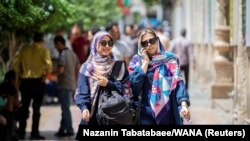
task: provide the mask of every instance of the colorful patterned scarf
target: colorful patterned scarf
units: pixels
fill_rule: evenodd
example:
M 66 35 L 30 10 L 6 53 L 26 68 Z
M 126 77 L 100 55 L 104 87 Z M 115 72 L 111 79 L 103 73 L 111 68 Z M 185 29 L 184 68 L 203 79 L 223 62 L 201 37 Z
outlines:
M 157 55 L 153 56 L 152 56 L 148 69 L 148 73 L 152 72 L 153 74 L 152 86 L 151 91 L 150 91 L 148 96 L 150 105 L 154 113 L 153 114 L 154 118 L 155 118 L 157 123 L 159 124 L 162 119 L 163 119 L 166 112 L 168 112 L 165 110 L 170 108 L 170 101 L 169 96 L 172 90 L 174 90 L 178 81 L 182 80 L 181 72 L 180 71 L 178 59 L 173 54 L 169 52 L 165 52 L 162 45 L 160 41 L 158 39 L 158 48 Z M 129 68 L 129 72 L 131 73 L 135 68 L 142 65 L 142 58 L 140 50 L 140 44 L 138 50 L 138 55 L 137 55 L 131 60 Z
M 80 72 L 89 78 L 89 85 L 91 96 L 90 94 L 91 100 L 95 99 L 97 87 L 98 86 L 97 82 L 94 78 L 94 75 L 103 76 L 105 76 L 111 71 L 115 61 L 114 61 L 112 53 L 109 56 L 105 57 L 101 57 L 97 52 L 97 48 L 99 43 L 104 36 L 108 36 L 112 39 L 111 35 L 108 32 L 103 31 L 97 32 L 94 37 L 92 42 L 91 43 L 91 53 L 88 59 L 87 60 L 84 64 Z
M 165 109 L 169 109 L 169 96 L 172 90 L 174 90 L 176 87 L 177 82 L 182 79 L 180 70 L 179 68 L 177 59 L 170 53 L 165 53 L 163 54 L 154 56 L 150 62 L 148 72 L 153 72 L 152 90 L 149 96 L 150 102 L 151 107 L 154 112 L 154 116 L 157 122 L 159 123 L 163 117 L 163 113 L 165 112 L 161 110 L 166 106 L 168 107 Z M 164 60 L 163 57 L 164 57 L 166 58 Z

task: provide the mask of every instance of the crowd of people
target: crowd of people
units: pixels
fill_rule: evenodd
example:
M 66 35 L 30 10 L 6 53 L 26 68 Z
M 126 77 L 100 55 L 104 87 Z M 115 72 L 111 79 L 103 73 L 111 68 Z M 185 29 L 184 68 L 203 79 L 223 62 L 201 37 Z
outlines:
M 1 139 L 10 140 L 26 139 L 26 131 L 27 121 L 30 112 L 29 108 L 32 101 L 32 127 L 30 139 L 46 139 L 39 133 L 39 124 L 41 115 L 40 110 L 46 93 L 51 97 L 57 97 L 60 105 L 62 114 L 59 128 L 55 135 L 59 137 L 69 136 L 73 136 L 75 132 L 72 126 L 72 117 L 70 109 L 70 105 L 74 103 L 78 106 L 81 111 L 82 115 L 80 124 L 91 125 L 91 107 L 96 101 L 96 96 L 99 86 L 106 87 L 112 91 L 116 91 L 121 95 L 132 95 L 128 98 L 137 99 L 141 94 L 141 104 L 136 106 L 141 106 L 140 117 L 140 125 L 149 125 L 168 124 L 179 125 L 183 124 L 183 119 L 191 118 L 189 108 L 191 102 L 189 98 L 188 89 L 189 63 L 194 67 L 195 61 L 192 49 L 192 43 L 185 38 L 186 30 L 181 31 L 182 37 L 172 41 L 164 33 L 161 27 L 156 28 L 148 27 L 141 28 L 136 25 L 126 25 L 124 29 L 124 35 L 120 30 L 117 22 L 110 22 L 106 26 L 104 31 L 97 27 L 93 27 L 87 32 L 83 32 L 81 25 L 75 24 L 72 28 L 71 32 L 68 37 L 62 29 L 57 30 L 49 39 L 45 40 L 43 33 L 37 32 L 33 34 L 33 41 L 29 46 L 21 48 L 16 54 L 13 63 L 13 69 L 6 73 L 5 80 L 1 83 L 0 108 L 0 130 L 6 132 L 6 134 L 1 134 Z M 115 61 L 124 61 L 125 63 L 120 72 L 118 80 L 110 80 L 106 77 L 112 69 Z

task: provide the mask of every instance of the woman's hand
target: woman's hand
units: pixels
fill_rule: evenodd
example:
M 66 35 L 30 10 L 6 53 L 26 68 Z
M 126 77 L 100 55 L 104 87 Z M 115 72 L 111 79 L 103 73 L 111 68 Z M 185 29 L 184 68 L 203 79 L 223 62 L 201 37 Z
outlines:
M 187 106 L 181 106 L 180 115 L 185 119 L 189 120 L 191 118 L 189 108 L 188 110 Z
M 143 64 L 144 62 L 148 64 L 149 64 L 150 61 L 146 50 L 145 48 L 142 48 L 140 49 L 142 54 L 143 60 Z
M 100 86 L 106 87 L 108 83 L 108 79 L 106 77 L 102 76 L 94 75 L 95 78 L 98 83 L 99 87 Z
M 191 122 L 191 121 L 190 118 L 191 120 L 191 115 L 189 110 L 188 107 L 188 106 L 186 101 L 182 101 L 181 104 L 180 114 L 183 119 L 187 121 L 184 122 Z
M 88 109 L 84 109 L 82 112 L 82 118 L 85 122 L 89 122 L 90 116 L 89 110 Z
M 148 66 L 150 62 L 149 58 L 147 54 L 147 50 L 146 52 L 145 48 L 141 48 L 142 58 L 143 56 L 142 64 L 141 68 L 143 69 L 144 73 L 147 73 Z

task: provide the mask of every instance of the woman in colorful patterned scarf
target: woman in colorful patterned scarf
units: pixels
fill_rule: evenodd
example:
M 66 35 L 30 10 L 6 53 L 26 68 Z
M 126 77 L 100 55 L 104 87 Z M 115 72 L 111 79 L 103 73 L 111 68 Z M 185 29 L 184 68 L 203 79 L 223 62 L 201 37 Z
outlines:
M 159 39 L 154 30 L 147 28 L 139 33 L 138 48 L 138 53 L 134 56 L 130 62 L 129 66 L 130 80 L 135 100 L 142 91 L 141 97 L 142 99 L 141 103 L 140 122 L 143 125 L 168 124 L 172 124 L 177 125 L 183 124 L 183 120 L 180 115 L 183 115 L 183 119 L 190 119 L 190 113 L 187 107 L 190 105 L 189 96 L 185 88 L 184 82 L 181 75 L 178 59 L 173 54 L 169 52 L 165 52 L 163 47 Z
M 123 95 L 127 95 L 131 93 L 130 88 L 129 75 L 125 65 L 125 63 L 121 68 L 117 81 L 112 81 L 107 79 L 106 77 L 112 70 L 113 66 L 115 62 L 114 58 L 111 52 L 113 45 L 113 40 L 111 36 L 108 32 L 100 31 L 95 34 L 93 39 L 91 43 L 91 50 L 90 55 L 86 62 L 82 64 L 79 74 L 78 79 L 78 83 L 74 98 L 77 105 L 80 109 L 82 113 L 82 119 L 81 124 L 94 124 L 94 122 L 90 122 L 91 113 L 91 109 L 92 105 L 95 105 L 96 101 L 97 88 L 100 86 L 107 87 L 118 92 L 119 94 Z

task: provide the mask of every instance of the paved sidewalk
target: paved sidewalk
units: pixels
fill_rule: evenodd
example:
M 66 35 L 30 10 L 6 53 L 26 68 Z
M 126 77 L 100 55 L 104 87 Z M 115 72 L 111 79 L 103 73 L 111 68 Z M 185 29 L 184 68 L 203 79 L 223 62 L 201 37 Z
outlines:
M 210 94 L 205 90 L 204 90 L 197 84 L 192 83 L 189 91 L 191 104 L 190 108 L 191 112 L 192 124 L 207 125 L 220 125 L 231 124 L 231 119 L 232 119 L 230 111 L 226 112 L 220 107 L 216 105 L 213 106 L 213 103 L 218 103 L 218 101 L 222 102 L 225 100 L 221 99 L 212 100 Z
M 217 125 L 230 124 L 230 121 L 231 117 L 229 113 L 225 113 L 222 109 L 218 108 L 212 108 L 212 101 L 208 92 L 204 90 L 197 84 L 191 83 L 190 86 L 190 94 L 191 106 L 190 108 L 192 117 L 192 124 L 195 125 L 207 125 L 212 124 Z M 54 135 L 57 131 L 58 130 L 61 118 L 61 113 L 60 106 L 58 105 L 53 105 L 51 106 L 42 106 L 41 110 L 42 114 L 41 116 L 40 127 L 41 135 L 45 136 L 47 140 L 68 140 L 66 141 L 74 140 L 74 136 L 70 137 L 60 138 L 55 137 Z M 81 116 L 80 111 L 75 105 L 72 105 L 71 108 L 73 122 L 73 126 L 76 133 Z M 27 140 L 28 139 L 30 135 L 29 135 L 31 128 L 31 122 L 29 118 L 27 128 L 28 133 L 26 136 Z
M 46 140 L 65 140 L 70 141 L 75 139 L 75 135 L 70 137 L 65 137 L 59 138 L 53 135 L 58 131 L 60 125 L 61 115 L 61 110 L 59 105 L 58 104 L 56 105 L 42 106 L 41 111 L 42 115 L 41 113 L 40 128 L 41 135 L 46 137 Z M 77 132 L 78 126 L 78 125 L 80 122 L 81 114 L 79 109 L 74 105 L 72 105 L 71 108 L 72 118 L 74 131 Z M 28 134 L 26 135 L 26 139 L 29 139 L 30 135 L 31 127 L 31 118 L 30 118 L 28 119 L 27 130 Z M 29 116 L 31 117 L 31 115 Z

